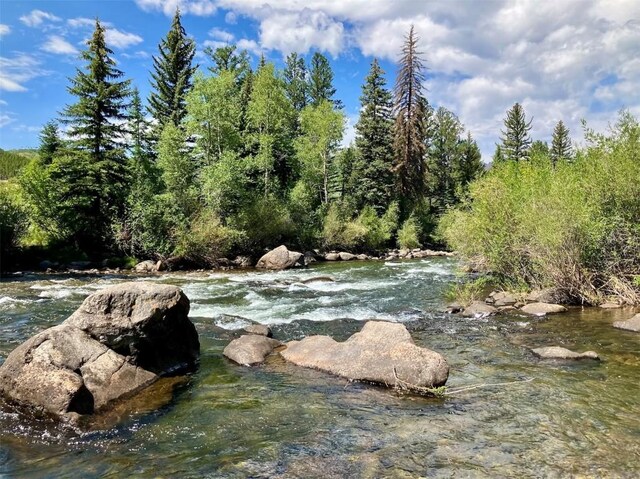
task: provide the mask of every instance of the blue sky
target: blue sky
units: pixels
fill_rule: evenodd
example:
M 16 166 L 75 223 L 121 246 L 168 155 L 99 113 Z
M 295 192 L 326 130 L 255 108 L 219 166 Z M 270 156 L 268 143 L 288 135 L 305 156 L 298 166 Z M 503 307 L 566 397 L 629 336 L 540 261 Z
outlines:
M 412 23 L 421 37 L 421 47 L 429 69 L 427 83 L 429 102 L 451 108 L 478 140 L 487 161 L 499 136 L 505 111 L 516 101 L 522 102 L 529 117 L 533 116 L 533 138 L 548 140 L 556 122 L 561 119 L 570 126 L 575 141 L 581 138 L 579 123 L 583 117 L 596 129 L 604 128 L 624 106 L 640 117 L 640 6 L 636 0 L 564 0 L 560 2 L 541 2 L 534 0 L 435 1 L 397 0 L 303 0 L 105 0 L 89 1 L 71 0 L 29 1 L 3 0 L 0 4 L 0 148 L 36 147 L 40 127 L 73 100 L 66 92 L 68 79 L 81 64 L 77 54 L 91 33 L 96 16 L 108 27 L 107 39 L 122 70 L 147 97 L 149 90 L 149 70 L 160 39 L 167 33 L 174 8 L 181 6 L 186 32 L 196 40 L 200 52 L 196 59 L 204 68 L 210 64 L 200 51 L 207 45 L 233 42 L 250 51 L 255 62 L 261 53 L 281 67 L 285 54 L 295 50 L 309 58 L 316 49 L 328 55 L 334 69 L 337 97 L 343 100 L 349 121 L 347 141 L 352 138 L 359 107 L 360 88 L 373 56 L 379 57 L 391 86 L 395 76 L 395 63 L 405 32 Z

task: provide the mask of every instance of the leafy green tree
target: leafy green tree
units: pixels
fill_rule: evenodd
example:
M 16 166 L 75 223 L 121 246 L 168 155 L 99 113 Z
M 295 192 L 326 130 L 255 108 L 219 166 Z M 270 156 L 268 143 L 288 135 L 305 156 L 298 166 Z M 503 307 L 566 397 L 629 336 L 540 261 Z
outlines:
M 240 117 L 239 130 L 244 133 L 246 130 L 249 122 L 248 119 L 248 110 L 249 102 L 251 98 L 251 94 L 253 89 L 254 73 L 252 69 L 249 69 L 243 81 L 241 86 L 239 99 L 240 109 Z
M 555 126 L 552 138 L 552 144 L 550 152 L 551 161 L 554 166 L 561 161 L 571 160 L 573 156 L 569 129 L 564 124 L 561 119 Z
M 386 81 L 384 77 L 384 72 L 375 58 L 362 88 L 360 117 L 356 125 L 356 145 L 359 151 L 356 168 L 358 180 L 354 193 L 357 205 L 360 209 L 366 204 L 373 206 L 377 213 L 382 213 L 388 206 L 393 195 L 393 140 L 392 95 L 386 88 Z
M 286 177 L 289 167 L 282 152 L 287 148 L 285 144 L 289 138 L 292 110 L 292 106 L 286 96 L 283 82 L 275 76 L 274 64 L 268 63 L 258 70 L 254 77 L 250 99 L 247 111 L 247 119 L 252 132 L 252 136 L 257 146 L 257 152 L 253 159 L 255 167 L 262 177 L 262 188 L 265 197 L 274 189 L 272 184 L 274 175 L 281 180 Z
M 307 73 L 304 58 L 294 52 L 287 56 L 285 62 L 284 77 L 286 94 L 294 109 L 299 112 L 308 104 L 308 90 L 309 86 L 307 82 Z
M 197 151 L 202 155 L 205 165 L 209 165 L 220 159 L 226 151 L 237 149 L 240 143 L 240 126 L 241 114 L 240 93 L 236 86 L 235 74 L 231 71 L 223 70 L 215 77 L 196 76 L 193 88 L 187 96 L 187 132 L 196 138 Z
M 333 103 L 336 108 L 342 108 L 342 102 L 333 98 L 336 92 L 333 82 L 334 74 L 327 58 L 319 52 L 315 52 L 311 61 L 311 67 L 308 80 L 308 85 L 309 103 L 314 106 L 319 106 L 322 101 L 327 100 Z
M 191 65 L 195 54 L 195 42 L 186 36 L 186 32 L 181 23 L 180 11 L 177 9 L 173 18 L 171 27 L 167 35 L 159 44 L 159 55 L 153 58 L 154 68 L 151 74 L 153 90 L 149 98 L 149 111 L 157 122 L 154 137 L 158 139 L 168 121 L 176 126 L 180 125 L 186 114 L 186 96 L 192 85 L 192 77 L 198 66 Z
M 505 129 L 502 133 L 501 144 L 502 153 L 507 161 L 520 161 L 528 159 L 531 140 L 529 133 L 531 129 L 531 119 L 527 123 L 524 110 L 520 103 L 515 103 L 512 108 L 508 110 L 507 115 L 504 121 Z
M 424 89 L 423 85 L 425 78 L 423 62 L 420 57 L 421 53 L 417 50 L 418 38 L 412 25 L 403 46 L 394 92 L 394 112 L 396 117 L 394 128 L 394 140 L 395 162 L 394 168 L 400 192 L 402 216 L 406 216 L 412 205 L 419 201 L 424 196 L 426 171 L 425 164 L 425 159 L 427 147 L 425 118 L 428 113 L 428 105 L 423 93 Z
M 59 133 L 58 123 L 52 120 L 45 124 L 40 134 L 40 146 L 38 152 L 42 165 L 49 165 L 53 160 L 54 156 L 64 145 Z
M 115 67 L 115 62 L 111 56 L 113 52 L 105 44 L 105 30 L 97 20 L 95 30 L 87 48 L 81 55 L 87 64 L 84 70 L 78 69 L 67 91 L 77 98 L 77 102 L 65 108 L 63 122 L 69 126 L 67 133 L 70 138 L 70 145 L 77 153 L 67 155 L 64 161 L 54 169 L 57 181 L 67 184 L 58 186 L 62 190 L 91 196 L 84 198 L 76 198 L 80 204 L 74 216 L 86 214 L 84 221 L 92 226 L 82 237 L 90 243 L 81 246 L 97 246 L 105 243 L 111 221 L 121 213 L 126 198 L 128 181 L 127 159 L 123 147 L 123 140 L 126 134 L 127 103 L 130 92 L 130 80 L 120 80 L 124 74 Z M 78 169 L 79 164 L 72 167 L 67 163 L 75 159 L 85 166 L 84 171 Z M 83 185 L 73 185 L 77 181 Z
M 249 61 L 249 56 L 246 50 L 237 51 L 237 45 L 227 45 L 214 49 L 210 47 L 205 48 L 204 52 L 211 60 L 215 65 L 208 68 L 216 77 L 224 72 L 229 72 L 233 74 L 238 86 L 242 84 L 246 76 L 251 69 Z
M 428 156 L 427 176 L 429 201 L 433 212 L 437 215 L 441 214 L 448 207 L 455 203 L 456 197 L 455 169 L 460 162 L 461 144 L 461 136 L 464 130 L 462 125 L 456 115 L 444 107 L 440 107 L 436 111 L 433 119 L 434 133 L 431 139 L 431 146 Z
M 302 164 L 303 178 L 312 190 L 316 191 L 321 203 L 325 204 L 329 202 L 330 195 L 329 180 L 334 166 L 333 161 L 338 147 L 343 135 L 345 122 L 344 114 L 338 110 L 335 110 L 333 105 L 329 100 L 325 100 L 317 106 L 309 105 L 301 113 L 301 134 L 296 140 L 296 150 Z

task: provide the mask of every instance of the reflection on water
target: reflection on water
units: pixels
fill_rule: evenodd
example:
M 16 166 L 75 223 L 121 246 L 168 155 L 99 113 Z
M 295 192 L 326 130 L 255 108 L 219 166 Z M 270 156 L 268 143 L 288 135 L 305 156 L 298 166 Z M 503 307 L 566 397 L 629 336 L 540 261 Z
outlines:
M 387 264 L 381 262 L 324 264 L 306 270 L 269 273 L 168 274 L 150 279 L 181 285 L 192 301 L 192 318 L 200 333 L 202 346 L 200 370 L 176 389 L 168 404 L 164 387 L 125 409 L 128 418 L 114 428 L 94 430 L 84 434 L 21 420 L 8 410 L 0 415 L 0 476 L 15 477 L 323 477 L 564 477 L 636 477 L 640 472 L 640 335 L 612 329 L 612 321 L 632 315 L 632 311 L 575 310 L 546 320 L 515 315 L 476 320 L 442 314 L 442 291 L 453 278 L 454 261 L 445 257 Z M 341 340 L 360 329 L 363 320 L 372 318 L 404 321 L 417 342 L 443 353 L 451 365 L 450 387 L 533 378 L 532 382 L 494 388 L 481 388 L 441 399 L 428 399 L 348 382 L 319 372 L 294 367 L 275 357 L 262 367 L 245 368 L 231 364 L 222 357 L 222 349 L 235 334 L 232 330 L 253 321 L 271 324 L 277 339 L 297 339 L 309 334 L 329 334 Z M 77 279 L 40 277 L 0 284 L 0 355 L 2 359 L 25 338 L 66 318 L 89 292 L 124 279 L 115 277 Z M 540 362 L 527 348 L 554 344 L 577 350 L 596 350 L 604 360 L 600 362 Z M 316 276 L 332 276 L 335 282 L 302 282 Z

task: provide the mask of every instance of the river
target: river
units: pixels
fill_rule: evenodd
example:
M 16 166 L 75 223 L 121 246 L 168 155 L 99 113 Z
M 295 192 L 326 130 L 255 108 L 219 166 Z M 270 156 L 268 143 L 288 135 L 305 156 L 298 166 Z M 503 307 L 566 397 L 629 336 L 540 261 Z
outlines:
M 571 309 L 569 313 L 547 318 L 533 318 L 514 313 L 486 319 L 468 319 L 442 313 L 444 289 L 456 279 L 454 258 L 435 258 L 394 263 L 356 262 L 322 264 L 303 270 L 280 272 L 168 273 L 146 279 L 180 285 L 191 300 L 191 317 L 200 333 L 201 355 L 199 370 L 178 386 L 163 381 L 118 413 L 122 418 L 116 426 L 97 424 L 92 431 L 81 433 L 21 419 L 11 411 L 0 412 L 0 477 L 142 477 L 302 478 L 525 477 L 638 477 L 640 473 L 640 335 L 611 328 L 612 321 L 629 318 L 634 310 Z M 364 320 L 373 318 L 404 322 L 417 343 L 443 353 L 451 367 L 448 387 L 514 382 L 506 386 L 482 387 L 442 398 L 425 398 L 343 380 L 320 372 L 298 368 L 273 357 L 262 367 L 244 368 L 223 359 L 222 349 L 248 320 L 271 325 L 276 339 L 289 340 L 312 334 L 330 334 L 341 341 L 361 328 Z M 100 277 L 28 276 L 0 283 L 0 362 L 20 343 L 38 331 L 63 321 L 90 292 L 131 277 Z M 596 350 L 603 361 L 551 362 L 537 360 L 527 348 L 556 344 L 575 350 Z M 306 278 L 329 275 L 336 281 L 303 283 Z

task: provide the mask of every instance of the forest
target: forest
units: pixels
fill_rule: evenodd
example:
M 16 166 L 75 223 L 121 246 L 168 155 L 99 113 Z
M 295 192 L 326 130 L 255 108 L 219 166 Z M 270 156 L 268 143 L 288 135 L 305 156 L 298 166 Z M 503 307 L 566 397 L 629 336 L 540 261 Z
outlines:
M 3 270 L 39 258 L 132 261 L 147 258 L 176 258 L 193 267 L 216 267 L 218 258 L 239 255 L 260 256 L 265 249 L 285 244 L 293 248 L 374 252 L 388 248 L 449 247 L 459 251 L 475 270 L 493 273 L 497 280 L 515 287 L 562 285 L 571 299 L 595 304 L 610 293 L 637 303 L 640 286 L 640 191 L 639 129 L 637 120 L 625 111 L 608 134 L 594 133 L 585 125 L 586 146 L 576 149 L 562 120 L 558 119 L 551 144 L 530 138 L 531 122 L 519 102 L 506 112 L 502 134 L 489 168 L 484 164 L 477 144 L 453 111 L 429 103 L 424 85 L 427 71 L 413 26 L 406 34 L 392 88 L 375 57 L 362 87 L 355 143 L 343 146 L 346 118 L 336 94 L 330 62 L 321 52 L 315 52 L 308 65 L 301 54 L 289 54 L 281 71 L 262 57 L 254 68 L 247 53 L 232 45 L 204 50 L 208 61 L 198 66 L 194 60 L 196 48 L 176 12 L 167 35 L 160 41 L 150 77 L 153 90 L 146 102 L 121 70 L 105 41 L 105 29 L 97 19 L 94 32 L 81 56 L 82 63 L 66 89 L 74 100 L 43 128 L 37 157 L 28 160 L 4 151 L 0 159 L 0 199 Z

